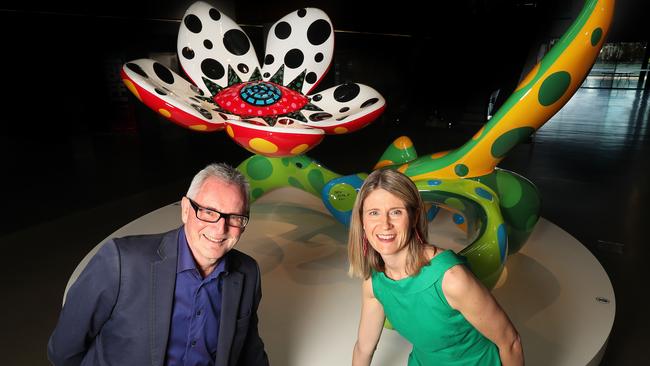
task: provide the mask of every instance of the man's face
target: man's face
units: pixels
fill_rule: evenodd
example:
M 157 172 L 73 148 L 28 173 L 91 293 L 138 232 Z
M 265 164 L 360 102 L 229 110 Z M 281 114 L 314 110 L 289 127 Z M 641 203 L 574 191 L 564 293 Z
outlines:
M 224 217 L 215 223 L 204 222 L 198 219 L 195 211 L 187 198 L 183 197 L 181 202 L 182 212 L 182 220 L 185 225 L 185 232 L 189 246 L 194 258 L 204 275 L 212 271 L 219 259 L 235 246 L 244 229 L 226 225 Z M 244 194 L 239 187 L 216 178 L 210 177 L 205 180 L 197 194 L 193 199 L 200 206 L 218 211 L 225 214 L 239 214 L 246 215 Z

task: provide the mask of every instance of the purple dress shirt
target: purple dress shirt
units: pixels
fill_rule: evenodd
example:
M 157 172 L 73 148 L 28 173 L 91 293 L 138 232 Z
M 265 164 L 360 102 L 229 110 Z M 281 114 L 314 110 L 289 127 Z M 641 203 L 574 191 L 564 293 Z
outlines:
M 165 362 L 165 366 L 174 366 L 178 365 L 193 366 L 214 365 L 214 359 L 217 347 L 219 331 L 222 297 L 222 281 L 220 275 L 226 271 L 225 260 L 220 260 L 215 270 L 205 278 L 200 274 L 188 245 L 184 230 L 180 230 L 178 240 L 178 255 L 176 280 L 170 329 Z

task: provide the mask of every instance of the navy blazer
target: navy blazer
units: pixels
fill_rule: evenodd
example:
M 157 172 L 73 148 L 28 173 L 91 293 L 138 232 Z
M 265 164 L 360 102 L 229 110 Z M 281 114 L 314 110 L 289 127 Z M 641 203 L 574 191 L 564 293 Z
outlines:
M 177 262 L 177 238 L 183 227 L 163 234 L 132 236 L 107 241 L 94 256 L 69 290 L 56 327 L 48 343 L 48 357 L 55 366 L 75 365 L 158 366 L 163 364 L 166 353 L 172 310 Z M 233 249 L 226 254 L 228 272 L 223 274 L 223 295 L 218 344 L 214 365 L 221 366 L 245 365 L 249 366 L 268 365 L 268 359 L 258 332 L 257 310 L 261 297 L 260 275 L 259 268 L 255 260 L 243 253 Z

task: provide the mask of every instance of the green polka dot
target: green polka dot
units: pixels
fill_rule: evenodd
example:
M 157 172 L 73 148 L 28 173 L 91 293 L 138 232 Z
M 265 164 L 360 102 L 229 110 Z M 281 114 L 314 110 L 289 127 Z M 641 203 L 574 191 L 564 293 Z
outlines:
M 260 188 L 255 188 L 251 193 L 252 198 L 255 199 L 259 198 L 264 192 L 264 190 Z
M 351 185 L 346 183 L 341 183 L 333 186 L 328 195 L 328 200 L 331 205 L 337 210 L 343 212 L 350 211 L 353 207 L 356 196 L 356 192 L 355 188 Z
M 592 46 L 596 46 L 599 42 L 601 38 L 603 33 L 601 27 L 597 28 L 592 32 L 591 41 Z
M 491 154 L 496 158 L 501 158 L 505 156 L 510 150 L 522 141 L 529 137 L 536 129 L 529 127 L 521 127 L 509 131 L 505 133 L 496 139 L 491 148 Z
M 538 98 L 539 103 L 545 106 L 549 106 L 559 100 L 564 94 L 569 86 L 571 81 L 571 77 L 569 73 L 565 71 L 560 71 L 552 74 L 544 80 L 540 88 Z
M 454 169 L 455 173 L 459 176 L 464 176 L 468 174 L 469 170 L 467 166 L 463 164 L 457 164 Z
M 454 208 L 460 211 L 464 211 L 465 210 L 465 206 L 462 201 L 456 198 L 449 198 L 444 201 L 444 203 L 448 206 Z
M 310 184 L 316 191 L 316 192 L 320 192 L 322 189 L 325 183 L 324 184 L 324 179 L 322 171 L 317 169 L 314 169 L 309 172 L 307 177 Z
M 496 177 L 498 189 L 500 193 L 500 203 L 503 207 L 507 208 L 511 208 L 515 206 L 521 200 L 522 194 L 522 189 L 521 185 L 518 180 L 509 174 L 504 173 L 502 174 L 497 174 L 497 177 Z
M 295 178 L 293 177 L 289 177 L 288 180 L 289 184 L 294 187 L 304 190 L 304 187 L 302 183 Z
M 281 158 L 281 160 L 282 164 L 286 167 L 290 165 L 291 161 L 291 159 L 289 158 Z
M 258 155 L 251 158 L 248 163 L 246 167 L 246 171 L 249 177 L 254 180 L 262 180 L 270 177 L 273 171 L 273 167 L 271 163 L 268 158 Z
M 534 214 L 527 219 L 525 229 L 527 231 L 531 231 L 537 222 L 539 217 L 538 215 Z
M 304 169 L 308 167 L 311 163 L 311 159 L 303 156 L 298 156 L 290 158 L 290 163 L 294 165 L 296 168 L 300 169 Z

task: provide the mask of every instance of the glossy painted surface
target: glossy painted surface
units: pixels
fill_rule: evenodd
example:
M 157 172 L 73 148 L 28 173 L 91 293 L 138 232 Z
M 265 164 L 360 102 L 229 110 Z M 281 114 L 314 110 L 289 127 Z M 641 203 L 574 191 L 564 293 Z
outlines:
M 245 121 L 228 120 L 226 130 L 227 134 L 238 144 L 252 153 L 270 157 L 283 157 L 299 155 L 311 149 L 320 143 L 325 136 L 323 130 L 304 127 L 296 127 L 292 120 L 288 119 L 281 119 L 276 126 L 272 129 L 255 120 Z M 282 125 L 286 120 L 287 126 Z
M 211 105 L 203 99 L 203 92 L 157 61 L 146 59 L 138 59 L 125 64 L 121 71 L 122 80 L 128 89 L 141 101 L 150 108 L 171 121 L 195 131 L 221 131 L 225 126 L 225 115 L 212 111 Z
M 146 76 L 138 77 L 135 65 L 154 65 L 161 71 L 157 74 L 164 84 L 182 83 L 174 91 L 191 87 L 195 95 L 188 96 L 201 104 L 196 110 L 206 119 L 216 118 L 221 128 L 224 121 L 231 121 L 227 134 L 240 145 L 251 152 L 272 157 L 298 156 L 315 147 L 324 137 L 315 138 L 313 128 L 328 134 L 343 134 L 358 130 L 376 119 L 385 110 L 385 100 L 375 89 L 361 84 L 347 82 L 312 95 L 305 95 L 318 85 L 331 65 L 334 49 L 334 30 L 330 19 L 323 11 L 313 8 L 303 8 L 290 13 L 275 23 L 268 34 L 266 54 L 261 68 L 251 40 L 239 25 L 219 10 L 206 2 L 197 1 L 188 8 L 181 23 L 177 43 L 177 50 L 182 68 L 194 84 L 189 84 L 158 62 L 144 59 L 131 62 L 124 65 L 123 81 L 132 92 L 148 106 L 178 124 L 198 130 L 211 131 L 219 129 L 194 120 L 179 112 L 171 113 L 169 109 L 180 110 L 184 106 L 183 101 L 176 98 L 163 98 L 151 93 L 141 96 L 143 88 L 156 89 L 157 84 L 151 82 Z
M 263 79 L 268 80 L 281 70 L 285 81 L 294 80 L 304 74 L 304 81 L 298 91 L 307 94 L 315 88 L 329 69 L 332 61 L 334 49 L 334 33 L 332 23 L 326 13 L 319 9 L 313 8 L 303 8 L 288 14 L 273 24 L 270 29 L 266 41 L 266 50 L 262 70 Z

